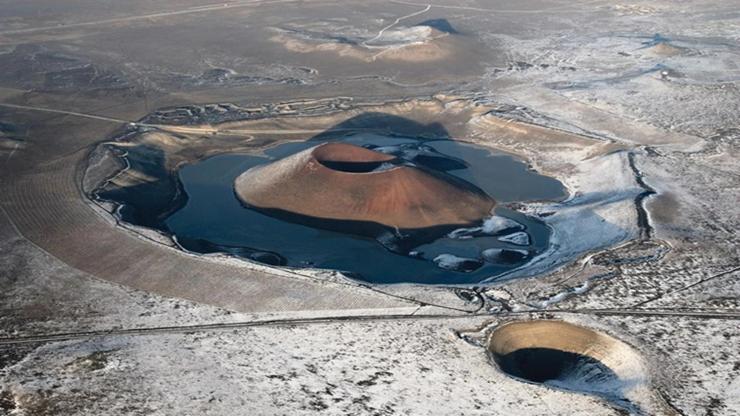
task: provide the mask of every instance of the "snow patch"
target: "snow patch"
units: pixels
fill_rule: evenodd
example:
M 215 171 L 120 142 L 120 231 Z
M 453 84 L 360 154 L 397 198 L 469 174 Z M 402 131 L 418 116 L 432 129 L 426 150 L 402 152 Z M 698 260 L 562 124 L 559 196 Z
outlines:
M 526 250 L 512 249 L 492 248 L 484 250 L 481 254 L 482 258 L 487 262 L 492 263 L 515 263 L 522 260 L 528 256 L 530 253 Z
M 443 269 L 460 272 L 470 272 L 476 270 L 484 264 L 480 260 L 456 256 L 451 254 L 441 254 L 434 258 L 433 261 L 437 266 Z
M 460 228 L 453 231 L 448 234 L 448 237 L 454 239 L 467 239 L 475 237 L 477 235 L 497 235 L 509 230 L 520 230 L 524 228 L 523 225 L 511 219 L 504 217 L 495 215 L 483 221 L 482 226 L 478 227 Z
M 498 241 L 512 244 L 522 246 L 526 246 L 530 244 L 530 239 L 528 234 L 521 231 L 498 238 Z

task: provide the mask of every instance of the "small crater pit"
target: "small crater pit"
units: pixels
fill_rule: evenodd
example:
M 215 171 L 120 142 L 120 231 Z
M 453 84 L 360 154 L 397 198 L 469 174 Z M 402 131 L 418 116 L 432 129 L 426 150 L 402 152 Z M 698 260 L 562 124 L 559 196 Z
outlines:
M 581 368 L 588 368 L 590 375 L 594 376 L 592 381 L 598 382 L 611 380 L 616 377 L 612 371 L 597 360 L 582 354 L 548 348 L 523 348 L 507 354 L 499 358 L 499 365 L 504 372 L 513 376 L 537 383 L 544 383 L 550 381 L 566 380 L 573 377 Z
M 550 320 L 535 320 L 504 324 L 494 331 L 488 341 L 488 350 L 494 361 L 503 372 L 522 381 L 541 384 L 561 389 L 596 395 L 605 399 L 612 404 L 642 415 L 645 411 L 639 403 L 650 397 L 643 361 L 634 349 L 621 341 L 597 331 L 562 321 Z

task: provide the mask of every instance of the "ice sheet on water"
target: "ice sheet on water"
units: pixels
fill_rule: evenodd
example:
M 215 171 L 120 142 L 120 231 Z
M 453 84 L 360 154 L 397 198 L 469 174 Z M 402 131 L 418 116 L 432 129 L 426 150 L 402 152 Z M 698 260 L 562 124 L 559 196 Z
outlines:
M 441 254 L 434 258 L 433 261 L 437 266 L 443 269 L 460 272 L 471 272 L 476 270 L 482 266 L 483 262 L 478 259 L 460 257 L 450 254 Z
M 387 249 L 394 252 L 398 252 L 400 248 L 399 244 L 399 240 L 401 240 L 402 236 L 389 230 L 385 230 L 385 231 L 379 234 L 375 237 L 377 241 Z
M 522 231 L 520 231 L 498 238 L 499 241 L 516 245 L 522 246 L 526 246 L 530 244 L 530 239 L 528 234 Z
M 447 237 L 454 239 L 470 239 L 474 237 L 478 233 L 482 231 L 481 227 L 474 227 L 472 228 L 463 228 L 457 229 L 449 233 Z
M 421 166 L 444 172 L 455 170 L 464 169 L 469 166 L 464 160 L 441 153 L 434 149 L 433 147 L 415 142 L 394 145 L 374 146 L 365 146 L 375 151 L 395 156 L 400 159 L 406 164 L 410 166 Z
M 494 215 L 484 221 L 480 227 L 461 228 L 453 231 L 448 234 L 448 237 L 454 239 L 467 239 L 482 235 L 494 235 L 501 234 L 506 231 L 520 230 L 525 229 L 523 225 L 511 219 L 505 217 Z
M 408 161 L 411 161 L 421 154 L 434 153 L 434 148 L 416 143 L 404 143 L 397 145 L 390 145 L 375 147 L 372 150 L 395 156 Z
M 379 146 L 375 147 L 371 146 L 366 146 L 368 147 L 375 151 L 387 154 L 391 154 L 396 155 L 401 151 L 401 145 L 388 145 L 384 146 Z
M 504 217 L 495 215 L 484 221 L 482 228 L 483 232 L 490 235 L 497 234 L 507 230 L 521 229 L 525 228 L 521 224 L 511 219 Z
M 529 254 L 528 250 L 495 248 L 494 248 L 484 250 L 481 254 L 482 258 L 487 262 L 497 264 L 502 264 L 515 263 L 526 258 Z

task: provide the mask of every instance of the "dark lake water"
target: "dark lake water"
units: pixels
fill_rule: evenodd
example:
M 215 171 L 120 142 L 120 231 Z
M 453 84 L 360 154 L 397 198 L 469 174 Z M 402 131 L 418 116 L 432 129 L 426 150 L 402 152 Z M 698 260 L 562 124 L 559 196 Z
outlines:
M 373 283 L 470 284 L 520 267 L 547 248 L 551 230 L 541 222 L 508 209 L 497 207 L 493 218 L 465 229 L 455 230 L 401 253 L 389 250 L 379 239 L 317 228 L 277 219 L 242 205 L 234 194 L 233 183 L 236 177 L 251 167 L 285 157 L 321 142 L 286 143 L 267 151 L 265 155 L 225 154 L 212 157 L 184 167 L 179 172 L 179 178 L 188 197 L 186 205 L 164 219 L 167 229 L 185 249 L 197 252 L 225 252 L 269 264 L 340 270 L 357 279 Z M 442 171 L 476 185 L 500 203 L 523 201 L 561 199 L 567 194 L 562 185 L 554 179 L 534 173 L 523 163 L 507 155 L 494 153 L 481 147 L 448 140 L 424 140 L 363 134 L 349 137 L 341 140 L 398 156 L 413 163 Z

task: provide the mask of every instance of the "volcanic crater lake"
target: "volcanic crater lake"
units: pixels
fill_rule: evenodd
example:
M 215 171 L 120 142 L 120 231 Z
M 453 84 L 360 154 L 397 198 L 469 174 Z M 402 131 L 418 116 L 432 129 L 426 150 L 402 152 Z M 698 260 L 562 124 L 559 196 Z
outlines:
M 222 252 L 276 266 L 340 270 L 352 278 L 372 283 L 472 284 L 521 267 L 548 248 L 550 229 L 540 221 L 505 208 L 500 204 L 538 200 L 560 200 L 566 195 L 564 187 L 555 179 L 537 174 L 520 161 L 508 155 L 495 153 L 483 147 L 451 140 L 427 140 L 359 133 L 339 140 L 393 155 L 411 166 L 417 165 L 453 176 L 476 186 L 495 199 L 498 204 L 492 217 L 466 228 L 452 229 L 434 239 L 403 250 L 394 249 L 382 238 L 375 238 L 307 225 L 275 217 L 241 203 L 234 193 L 234 180 L 247 169 L 283 158 L 322 143 L 314 141 L 286 143 L 267 150 L 262 155 L 242 154 L 221 154 L 182 167 L 177 174 L 187 197 L 187 203 L 164 220 L 167 229 L 185 250 L 202 253 Z M 392 229 L 386 240 L 397 238 Z

